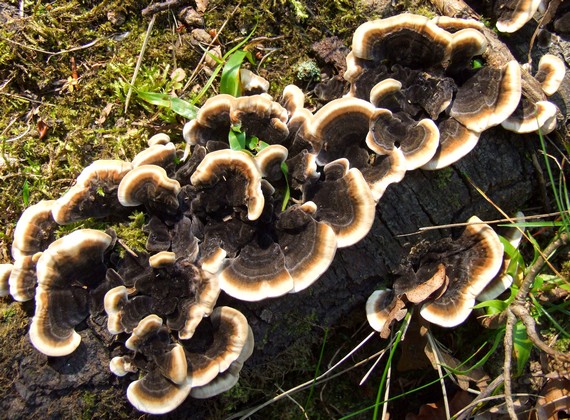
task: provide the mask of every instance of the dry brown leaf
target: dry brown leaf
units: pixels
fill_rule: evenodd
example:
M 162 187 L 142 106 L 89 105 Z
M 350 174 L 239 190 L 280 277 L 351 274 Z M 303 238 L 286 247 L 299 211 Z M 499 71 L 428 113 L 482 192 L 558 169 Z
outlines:
M 535 406 L 529 416 L 529 420 L 537 420 L 548 419 L 557 420 L 560 418 L 567 418 L 570 413 L 570 380 L 562 378 L 558 379 L 550 379 L 543 388 Z M 560 416 L 563 412 L 564 416 Z

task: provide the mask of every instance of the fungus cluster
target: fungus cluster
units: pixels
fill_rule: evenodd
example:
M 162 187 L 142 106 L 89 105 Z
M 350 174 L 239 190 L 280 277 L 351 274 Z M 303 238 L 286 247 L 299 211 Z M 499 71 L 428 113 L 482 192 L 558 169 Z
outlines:
M 503 246 L 494 230 L 475 216 L 468 219 L 468 225 L 462 234 L 456 239 L 447 238 L 431 244 L 412 258 L 410 262 L 401 268 L 398 278 L 394 281 L 393 288 L 375 291 L 369 298 L 366 304 L 366 311 L 369 324 L 385 338 L 389 335 L 391 322 L 402 320 L 410 305 L 421 305 L 419 313 L 428 322 L 445 327 L 451 327 L 461 324 L 468 317 L 477 298 L 498 274 L 503 262 Z
M 36 309 L 29 333 L 35 348 L 49 356 L 64 356 L 76 350 L 82 338 L 74 329 L 89 316 L 101 317 L 123 351 L 109 364 L 113 374 L 137 378 L 128 386 L 127 397 L 138 410 L 156 414 L 170 412 L 190 396 L 203 399 L 229 389 L 237 381 L 241 367 L 253 350 L 253 335 L 245 317 L 236 308 L 215 306 L 221 291 L 240 300 L 255 301 L 305 290 L 329 268 L 337 249 L 353 245 L 366 236 L 375 220 L 375 207 L 390 184 L 401 181 L 406 172 L 420 168 L 437 169 L 454 162 L 474 147 L 482 130 L 502 123 L 515 109 L 521 98 L 520 69 L 516 62 L 501 68 L 472 68 L 471 61 L 487 47 L 476 22 L 427 18 L 408 14 L 364 24 L 356 31 L 345 77 L 352 83 L 349 96 L 331 101 L 314 114 L 304 107 L 304 94 L 295 85 L 286 87 L 278 103 L 265 94 L 237 98 L 222 94 L 209 99 L 183 130 L 186 149 L 178 152 L 168 136 L 160 134 L 149 139 L 149 147 L 129 161 L 99 160 L 84 169 L 71 189 L 56 201 L 43 201 L 25 210 L 16 227 L 12 251 L 14 263 L 0 266 L 0 293 L 21 301 L 35 299 Z M 398 318 L 408 302 L 423 303 L 422 316 L 439 323 L 449 302 L 456 301 L 456 319 L 441 324 L 456 325 L 467 316 L 475 297 L 499 268 L 488 260 L 502 254 L 502 247 L 486 226 L 470 227 L 449 253 L 438 249 L 427 255 L 410 275 L 423 292 L 419 292 L 403 280 L 397 281 L 391 298 L 382 297 L 393 320 Z M 57 226 L 92 218 L 120 224 L 136 209 L 145 212 L 148 239 L 144 251 L 122 249 L 115 233 L 83 228 L 56 240 Z M 463 271 L 456 264 L 470 259 L 490 266 Z M 246 146 L 238 148 L 229 140 L 239 132 Z M 471 276 L 486 277 L 472 285 L 466 280 Z

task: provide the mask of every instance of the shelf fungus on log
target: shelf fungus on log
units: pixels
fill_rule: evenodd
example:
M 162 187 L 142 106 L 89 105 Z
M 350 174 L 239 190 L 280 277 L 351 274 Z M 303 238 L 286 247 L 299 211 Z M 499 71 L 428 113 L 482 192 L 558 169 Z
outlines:
M 119 160 L 97 160 L 83 170 L 77 179 L 76 184 L 54 203 L 52 211 L 53 217 L 58 224 L 63 225 L 91 218 L 104 218 L 110 216 L 116 217 L 127 213 L 117 198 L 117 192 L 120 183 L 127 173 L 131 171 L 132 167 L 130 163 Z
M 127 398 L 138 410 L 152 414 L 162 414 L 172 411 L 184 401 L 192 389 L 196 389 L 197 398 L 207 398 L 231 388 L 237 380 L 243 362 L 251 355 L 253 347 L 253 335 L 245 317 L 238 311 L 229 307 L 219 307 L 212 312 L 211 316 L 199 325 L 195 337 L 182 343 L 172 343 L 168 330 L 159 316 L 151 314 L 141 320 L 126 343 L 126 347 L 135 352 L 135 357 L 119 356 L 112 360 L 111 367 L 115 374 L 123 376 L 131 372 L 144 371 L 144 375 L 130 384 L 127 390 Z
M 247 219 L 254 220 L 259 219 L 264 207 L 264 198 L 261 188 L 261 175 L 253 157 L 243 152 L 226 149 L 208 153 L 200 163 L 191 177 L 192 185 L 211 189 L 210 194 L 217 195 L 221 203 L 226 203 L 230 206 L 245 206 L 247 210 Z
M 426 129 L 426 121 L 431 120 L 430 132 L 437 128 L 439 139 L 437 150 L 428 161 L 420 165 L 423 169 L 440 169 L 453 163 L 472 150 L 477 143 L 481 132 L 502 123 L 515 109 L 521 97 L 521 78 L 519 65 L 515 62 L 508 63 L 504 68 L 495 68 L 485 65 L 481 68 L 473 68 L 472 63 L 474 58 L 483 54 L 487 48 L 486 38 L 480 31 L 481 27 L 469 20 L 439 18 L 432 20 L 422 16 L 405 13 L 397 16 L 371 21 L 360 26 L 354 34 L 351 53 L 347 56 L 347 70 L 344 77 L 352 84 L 349 96 L 371 101 L 379 110 L 375 113 L 378 124 L 373 126 L 372 138 L 392 132 L 404 135 L 401 126 L 414 127 L 406 131 L 418 131 L 418 126 Z
M 36 310 L 30 326 L 30 338 L 33 345 L 40 351 L 49 356 L 63 356 L 72 353 L 80 343 L 82 337 L 73 329 L 89 315 L 88 304 L 88 290 L 97 286 L 104 279 L 106 270 L 104 255 L 113 244 L 113 238 L 103 232 L 90 229 L 80 229 L 53 242 L 41 256 L 37 264 L 38 286 L 36 290 Z
M 154 165 L 141 165 L 133 169 L 124 176 L 119 185 L 117 192 L 118 199 L 121 205 L 125 207 L 135 207 L 143 204 L 148 208 L 151 213 L 165 214 L 169 215 L 175 213 L 179 206 L 178 198 L 178 194 L 180 190 L 180 185 L 178 181 L 169 178 L 164 168 Z
M 535 101 L 523 95 L 514 112 L 506 119 L 502 123 L 503 128 L 518 133 L 527 133 L 539 131 L 543 134 L 547 134 L 553 131 L 557 125 L 557 119 L 558 107 L 553 103 L 547 100 L 543 100 Z M 545 95 L 550 96 L 556 93 L 564 77 L 566 70 L 564 62 L 559 58 L 550 54 L 546 54 L 541 59 L 538 65 L 538 69 L 534 77 L 539 83 Z
M 0 264 L 0 297 L 5 297 L 10 295 L 9 284 L 9 278 L 11 274 L 13 268 L 13 264 L 8 263 Z
M 416 255 L 411 255 L 409 261 L 399 271 L 392 290 L 377 291 L 369 298 L 366 308 L 367 316 L 372 327 L 384 337 L 389 335 L 391 322 L 402 319 L 410 304 L 420 305 L 420 315 L 429 322 L 445 327 L 453 327 L 462 323 L 470 314 L 476 298 L 497 275 L 503 263 L 503 246 L 495 232 L 474 215 L 468 221 L 468 225 L 462 234 L 456 239 L 448 238 L 429 244 Z
M 541 0 L 494 0 L 493 10 L 497 20 L 496 25 L 498 31 L 506 33 L 512 33 L 517 31 L 524 26 L 527 22 L 531 20 L 533 16 L 537 11 L 541 3 Z

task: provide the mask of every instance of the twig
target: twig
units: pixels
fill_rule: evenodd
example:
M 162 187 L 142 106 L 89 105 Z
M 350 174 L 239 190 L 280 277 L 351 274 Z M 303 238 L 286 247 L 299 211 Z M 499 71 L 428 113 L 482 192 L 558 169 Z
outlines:
M 447 224 L 432 226 L 421 227 L 415 232 L 408 233 L 404 234 L 396 235 L 396 237 L 404 237 L 408 236 L 417 235 L 428 231 L 448 228 L 463 227 L 472 225 L 485 224 L 511 223 L 521 221 L 523 222 L 529 220 L 537 219 L 541 219 L 547 217 L 552 217 L 559 216 L 565 213 L 570 213 L 570 211 L 564 211 L 560 212 L 556 212 L 534 215 L 530 216 L 516 217 L 500 219 L 496 219 L 488 221 L 474 222 L 466 222 Z
M 305 418 L 305 419 L 309 420 L 309 418 L 306 412 L 306 411 L 302 405 L 288 394 L 286 394 L 284 390 L 280 387 L 277 385 L 276 384 L 277 389 L 281 392 L 296 405 L 299 407 L 303 414 Z
M 53 56 L 59 55 L 76 51 L 92 47 L 93 46 L 103 39 L 101 38 L 95 39 L 95 40 L 83 45 L 60 51 L 54 52 L 32 47 L 10 39 L 0 36 L 0 39 L 26 49 L 37 52 L 49 55 L 48 61 Z
M 524 306 L 524 303 L 529 292 L 536 277 L 544 267 L 545 263 L 548 263 L 548 259 L 560 246 L 568 244 L 568 237 L 567 233 L 561 233 L 558 238 L 552 241 L 544 250 L 531 267 L 525 277 L 515 298 L 515 300 L 519 305 Z
M 149 23 L 141 49 L 138 58 L 135 68 L 134 73 L 132 77 L 126 97 L 125 102 L 125 115 L 127 112 L 134 85 L 143 59 L 144 53 L 148 44 L 149 37 L 155 22 L 156 16 L 157 15 L 153 15 Z
M 570 355 L 557 351 L 544 342 L 540 337 L 534 318 L 528 312 L 527 308 L 517 303 L 512 303 L 509 308 L 509 311 L 513 313 L 524 324 L 528 337 L 535 346 L 546 353 L 556 358 L 570 362 Z
M 517 418 L 512 397 L 511 374 L 511 368 L 513 345 L 513 329 L 516 321 L 516 317 L 511 311 L 507 309 L 507 318 L 505 335 L 504 340 L 504 361 L 503 365 L 504 387 L 505 401 L 508 413 L 511 420 L 517 420 Z
M 449 404 L 443 373 L 441 367 L 441 363 L 438 354 L 439 351 L 430 332 L 428 330 L 427 336 L 429 345 L 433 353 L 435 363 L 439 378 L 442 391 L 442 395 L 444 403 L 444 407 L 447 420 L 451 417 Z
M 487 398 L 504 382 L 504 378 L 503 374 L 500 374 L 488 385 L 486 389 L 479 394 L 472 402 L 454 415 L 456 416 L 455 420 L 464 420 L 471 416 L 473 409 Z

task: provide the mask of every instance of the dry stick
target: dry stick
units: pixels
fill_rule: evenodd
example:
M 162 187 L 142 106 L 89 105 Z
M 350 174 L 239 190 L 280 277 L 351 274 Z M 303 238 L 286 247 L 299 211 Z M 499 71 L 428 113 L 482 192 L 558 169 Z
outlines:
M 550 213 L 527 216 L 498 219 L 488 221 L 474 222 L 466 222 L 447 224 L 433 226 L 421 227 L 415 232 L 404 234 L 397 235 L 397 237 L 404 237 L 408 236 L 417 235 L 427 231 L 448 228 L 461 227 L 473 225 L 486 224 L 508 223 L 519 222 L 524 222 L 530 220 L 537 219 L 541 219 L 546 217 L 550 217 L 559 216 L 565 213 L 570 213 L 570 211 L 563 211 L 561 212 L 554 212 Z
M 481 392 L 471 403 L 455 414 L 456 416 L 456 420 L 464 420 L 471 416 L 472 410 L 474 408 L 493 393 L 495 389 L 499 387 L 503 383 L 504 379 L 503 374 L 500 374 L 488 385 L 486 389 Z
M 511 420 L 517 420 L 517 416 L 515 411 L 512 397 L 511 376 L 511 366 L 513 346 L 513 330 L 516 320 L 515 315 L 507 309 L 507 318 L 505 335 L 504 340 L 504 360 L 503 367 L 504 387 L 505 401 L 508 413 Z
M 511 61 L 516 60 L 506 45 L 501 41 L 496 33 L 487 27 L 483 27 L 481 31 L 489 44 L 482 56 L 491 67 L 499 68 Z M 482 22 L 481 16 L 478 14 L 462 0 L 429 0 L 444 16 L 459 18 L 471 18 Z M 534 103 L 547 99 L 543 91 L 538 81 L 523 67 L 521 67 L 522 87 L 523 96 L 524 96 Z
M 444 403 L 444 407 L 447 420 L 451 417 L 450 410 L 448 398 L 446 389 L 445 382 L 441 366 L 442 365 L 440 359 L 438 355 L 438 350 L 432 335 L 428 330 L 427 336 L 428 340 L 429 347 L 430 346 L 433 353 L 435 363 L 439 378 L 442 391 L 442 396 Z
M 150 36 L 151 31 L 155 23 L 156 15 L 153 15 L 149 23 L 141 49 L 129 87 L 126 97 L 125 104 L 125 115 L 127 112 L 134 85 L 139 71 Z

